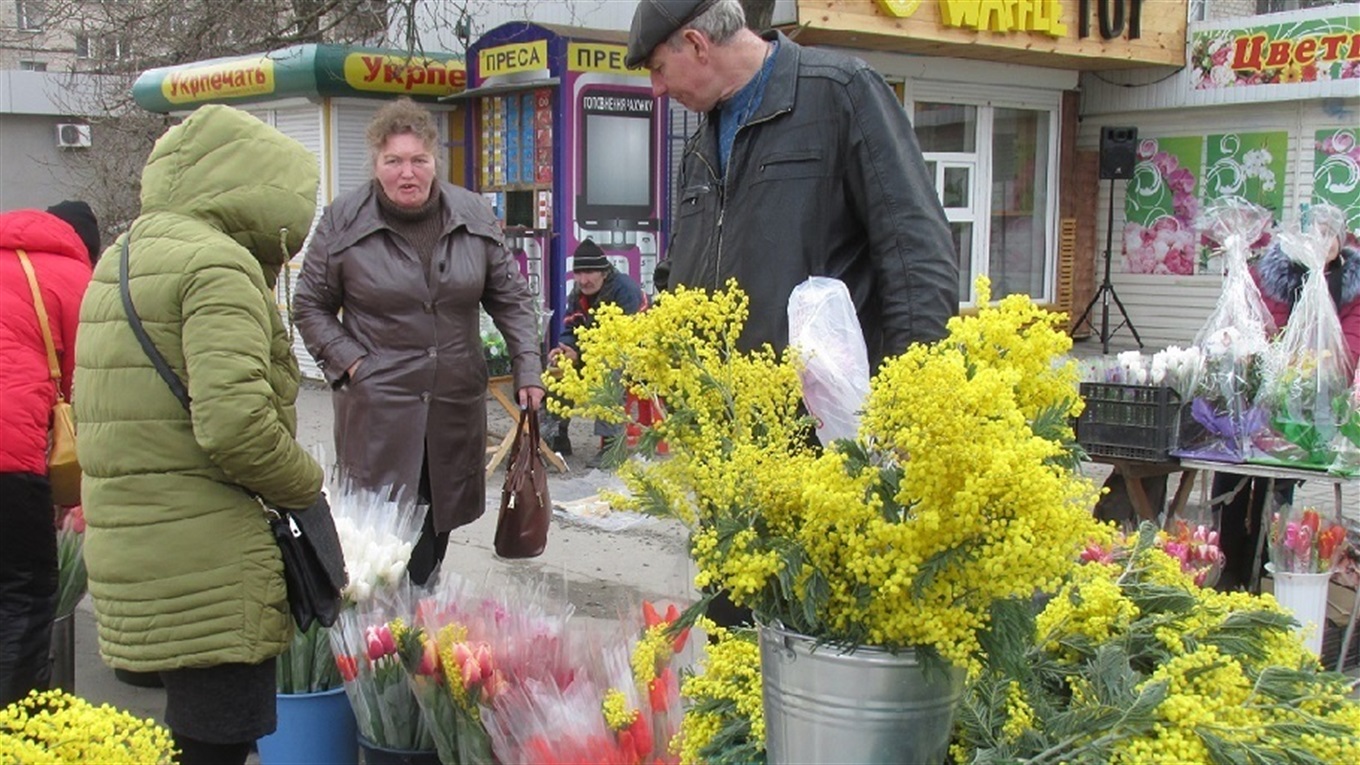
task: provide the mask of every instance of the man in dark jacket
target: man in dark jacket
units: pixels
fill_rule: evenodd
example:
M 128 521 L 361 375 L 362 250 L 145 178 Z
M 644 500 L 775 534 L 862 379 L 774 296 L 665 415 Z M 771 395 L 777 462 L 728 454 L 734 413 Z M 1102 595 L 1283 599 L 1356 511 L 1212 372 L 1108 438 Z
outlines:
M 750 318 L 740 341 L 747 350 L 765 342 L 780 350 L 788 343 L 787 300 L 794 287 L 812 275 L 836 277 L 849 287 L 865 337 L 872 369 L 913 342 L 943 338 L 947 319 L 958 311 L 959 269 L 950 230 L 907 116 L 885 80 L 861 61 L 836 53 L 799 46 L 780 33 L 757 34 L 748 29 L 738 0 L 641 0 L 634 14 L 626 64 L 650 69 L 654 94 L 666 94 L 706 118 L 685 148 L 668 259 L 655 271 L 658 289 L 682 285 L 717 289 L 733 278 L 750 297 Z
M 595 325 L 594 309 L 603 304 L 616 304 L 627 314 L 636 313 L 646 307 L 646 299 L 639 285 L 629 276 L 620 272 L 611 265 L 602 249 L 593 240 L 587 239 L 576 248 L 572 264 L 574 285 L 566 303 L 564 314 L 564 330 L 557 346 L 549 352 L 549 366 L 556 365 L 564 357 L 573 363 L 581 360 L 577 336 L 579 331 Z M 597 421 L 594 430 L 595 435 L 602 438 L 599 450 L 588 463 L 588 467 L 599 467 L 611 439 L 617 438 L 622 432 L 622 425 Z M 571 445 L 567 433 L 569 421 L 557 421 L 556 435 L 549 433 L 552 449 L 566 455 L 571 454 Z

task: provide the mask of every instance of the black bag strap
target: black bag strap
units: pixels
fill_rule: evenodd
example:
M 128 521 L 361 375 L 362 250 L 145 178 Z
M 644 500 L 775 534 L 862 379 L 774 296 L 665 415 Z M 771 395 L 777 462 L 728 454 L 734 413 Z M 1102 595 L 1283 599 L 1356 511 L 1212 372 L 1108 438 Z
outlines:
M 131 298 L 129 283 L 129 250 L 130 232 L 124 239 L 121 252 L 119 281 L 122 303 L 130 325 L 139 343 L 159 374 L 182 405 L 186 411 L 190 410 L 191 400 L 188 392 L 183 382 L 168 365 L 168 363 L 149 338 L 136 311 Z

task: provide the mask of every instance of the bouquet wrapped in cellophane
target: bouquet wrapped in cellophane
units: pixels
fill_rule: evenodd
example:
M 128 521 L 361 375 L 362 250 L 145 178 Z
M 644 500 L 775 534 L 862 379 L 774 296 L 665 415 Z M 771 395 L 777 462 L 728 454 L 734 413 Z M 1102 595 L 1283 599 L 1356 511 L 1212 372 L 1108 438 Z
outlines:
M 1331 205 L 1316 205 L 1305 210 L 1299 223 L 1278 235 L 1278 245 L 1293 267 L 1304 271 L 1303 280 L 1287 324 L 1265 354 L 1257 405 L 1268 414 L 1267 428 L 1258 439 L 1253 460 L 1292 466 L 1327 469 L 1335 461 L 1334 441 L 1349 418 L 1350 384 L 1353 370 L 1337 310 L 1328 285 L 1327 266 L 1345 230 L 1343 213 Z
M 407 565 L 427 513 L 427 506 L 404 500 L 397 491 L 362 488 L 336 472 L 326 489 L 347 569 L 349 583 L 342 592 L 346 605 L 328 635 L 334 659 L 354 711 L 360 734 L 374 744 L 394 749 L 425 750 L 433 748 L 430 731 L 425 727 L 396 647 L 408 627 L 411 599 Z
M 343 610 L 330 632 L 331 645 L 361 736 L 373 743 L 390 749 L 427 751 L 435 748 L 431 733 L 422 716 L 399 650 L 411 628 L 402 616 L 409 611 L 410 597 L 408 584 Z
M 327 490 L 332 513 L 345 559 L 349 582 L 342 593 L 347 603 L 361 604 L 384 592 L 396 592 L 406 581 L 408 563 L 428 511 L 428 506 L 404 499 L 399 493 L 386 489 L 373 490 L 360 487 L 340 475 L 332 479 Z
M 58 566 L 58 583 L 57 604 L 54 616 L 58 618 L 72 614 L 87 590 L 88 580 L 83 554 L 85 523 L 82 506 L 77 505 L 63 510 L 59 508 L 56 515 Z
M 677 762 L 670 752 L 670 741 L 679 731 L 682 716 L 676 670 L 671 666 L 673 656 L 684 648 L 688 630 L 671 630 L 679 611 L 673 606 L 664 618 L 648 602 L 642 622 L 630 614 L 611 629 L 591 631 L 585 627 L 573 629 L 576 670 L 565 683 L 533 679 L 511 684 L 492 706 L 482 708 L 483 720 L 501 762 L 569 763 L 616 763 L 630 765 Z
M 1269 534 L 1271 563 L 1275 571 L 1280 572 L 1308 574 L 1329 572 L 1336 568 L 1346 555 L 1348 545 L 1346 528 L 1341 522 L 1324 518 L 1314 507 L 1284 506 L 1280 511 L 1273 513 Z
M 429 590 L 423 591 L 413 609 L 414 627 L 403 634 L 399 649 L 426 724 L 434 733 L 435 745 L 444 761 L 473 765 L 494 762 L 491 740 L 484 725 L 484 711 L 494 707 L 509 690 L 531 680 L 564 685 L 571 683 L 577 661 L 568 654 L 567 624 L 573 608 L 562 598 L 551 595 L 544 583 L 476 582 L 445 571 Z
M 1195 427 L 1183 428 L 1177 456 L 1241 463 L 1248 455 L 1253 438 L 1264 425 L 1264 415 L 1253 405 L 1259 373 L 1256 367 L 1258 357 L 1267 349 L 1269 338 L 1275 334 L 1274 322 L 1252 277 L 1247 261 L 1251 246 L 1273 221 L 1270 212 L 1239 197 L 1225 197 L 1208 205 L 1197 222 L 1204 236 L 1217 243 L 1223 255 L 1226 270 L 1218 303 L 1196 336 L 1195 345 L 1203 354 L 1202 368 L 1193 388 L 1190 411 Z

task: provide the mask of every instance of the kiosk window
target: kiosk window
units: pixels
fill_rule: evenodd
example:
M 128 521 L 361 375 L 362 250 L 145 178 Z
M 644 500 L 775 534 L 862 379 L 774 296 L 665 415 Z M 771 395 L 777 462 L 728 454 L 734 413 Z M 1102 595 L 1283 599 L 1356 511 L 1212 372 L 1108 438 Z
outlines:
M 621 206 L 646 208 L 650 207 L 651 169 L 650 134 L 652 121 L 646 117 L 599 114 L 588 114 L 586 118 L 586 146 L 585 181 L 586 203 L 592 206 Z

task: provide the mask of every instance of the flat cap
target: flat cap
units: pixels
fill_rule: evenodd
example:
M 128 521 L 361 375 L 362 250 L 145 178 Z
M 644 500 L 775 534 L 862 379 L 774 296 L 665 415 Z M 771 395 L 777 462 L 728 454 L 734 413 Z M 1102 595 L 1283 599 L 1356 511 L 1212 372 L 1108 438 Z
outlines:
M 674 33 L 715 4 L 716 0 L 640 0 L 634 14 L 629 36 L 626 65 L 631 68 L 643 66 L 657 46 L 664 42 Z

